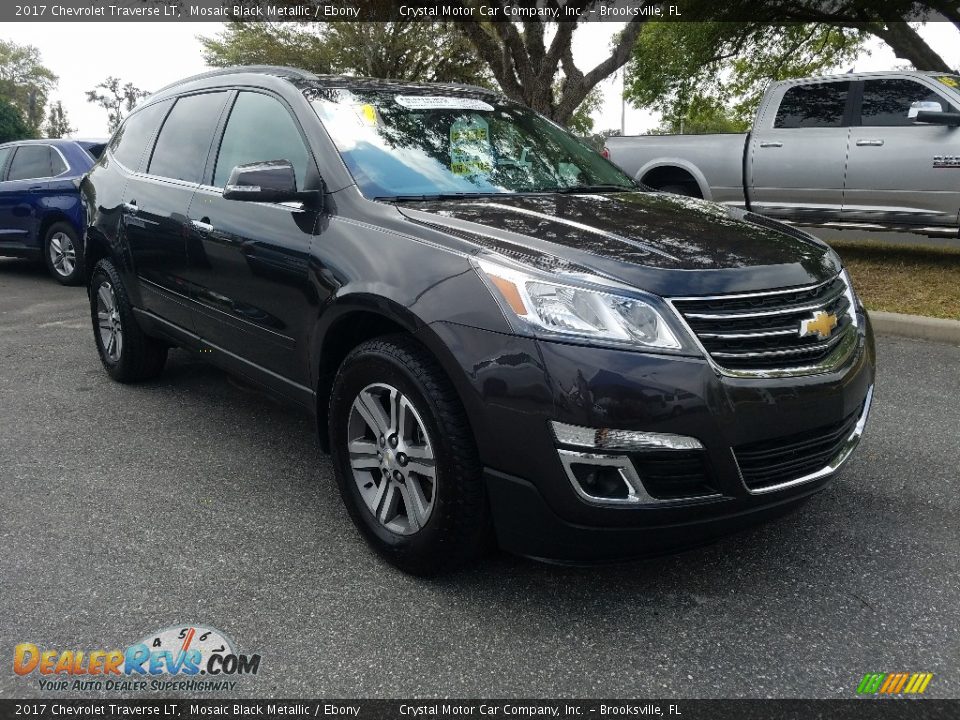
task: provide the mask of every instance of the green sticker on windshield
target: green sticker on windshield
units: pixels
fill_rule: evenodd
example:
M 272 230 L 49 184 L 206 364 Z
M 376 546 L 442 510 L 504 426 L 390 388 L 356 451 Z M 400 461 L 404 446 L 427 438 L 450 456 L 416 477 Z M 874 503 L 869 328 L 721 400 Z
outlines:
M 940 76 L 935 78 L 941 83 L 955 89 L 960 87 L 960 83 L 956 78 L 948 76 Z
M 489 176 L 493 168 L 493 154 L 489 136 L 489 127 L 487 121 L 478 115 L 471 115 L 455 120 L 450 126 L 450 141 L 451 173 L 461 176 Z

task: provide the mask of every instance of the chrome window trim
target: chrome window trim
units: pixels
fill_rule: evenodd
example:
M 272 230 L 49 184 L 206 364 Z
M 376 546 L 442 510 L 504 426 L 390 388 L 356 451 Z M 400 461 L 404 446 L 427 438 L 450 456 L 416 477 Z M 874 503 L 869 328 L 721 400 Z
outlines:
M 847 438 L 839 453 L 824 467 L 817 471 L 792 480 L 759 489 L 752 489 L 747 486 L 743 478 L 735 453 L 731 447 L 731 453 L 742 484 L 750 495 L 762 495 L 776 492 L 818 480 L 837 472 L 849 459 L 861 440 L 864 432 L 871 407 L 874 389 L 874 385 L 870 385 L 864 403 L 863 409 L 854 429 Z
M 17 151 L 22 147 L 38 146 L 45 147 L 54 151 L 59 155 L 65 166 L 65 170 L 56 175 L 13 179 L 7 179 L 3 182 L 33 182 L 51 180 L 59 178 L 65 175 L 70 174 L 71 170 L 71 165 L 57 146 L 41 143 L 26 143 L 14 146 L 14 159 Z
M 566 474 L 576 492 L 581 499 L 590 505 L 625 506 L 639 507 L 648 506 L 660 506 L 710 500 L 715 500 L 725 498 L 721 493 L 680 498 L 661 499 L 653 497 L 647 492 L 628 455 L 609 455 L 558 449 L 557 451 Z M 621 477 L 628 489 L 628 496 L 624 498 L 604 498 L 591 495 L 583 489 L 572 470 L 573 463 L 613 467 L 618 469 Z

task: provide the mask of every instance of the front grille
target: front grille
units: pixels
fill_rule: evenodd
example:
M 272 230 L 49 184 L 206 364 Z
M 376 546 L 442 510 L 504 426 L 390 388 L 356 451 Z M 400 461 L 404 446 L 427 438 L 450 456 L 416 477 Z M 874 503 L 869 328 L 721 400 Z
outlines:
M 673 303 L 716 363 L 722 367 L 733 370 L 761 371 L 772 369 L 786 370 L 815 366 L 829 357 L 849 333 L 854 332 L 853 314 L 845 282 L 840 275 L 833 280 L 820 285 L 791 291 L 714 297 L 676 299 Z M 837 316 L 837 325 L 825 340 L 817 335 L 799 336 L 802 320 L 811 319 L 818 310 Z
M 703 451 L 666 451 L 635 453 L 631 454 L 631 459 L 640 479 L 649 495 L 655 499 L 666 500 L 714 495 L 718 493 L 707 466 Z
M 859 418 L 859 410 L 838 422 L 794 435 L 742 445 L 733 449 L 745 484 L 750 489 L 756 491 L 795 480 L 823 469 L 841 452 L 846 441 L 854 431 Z

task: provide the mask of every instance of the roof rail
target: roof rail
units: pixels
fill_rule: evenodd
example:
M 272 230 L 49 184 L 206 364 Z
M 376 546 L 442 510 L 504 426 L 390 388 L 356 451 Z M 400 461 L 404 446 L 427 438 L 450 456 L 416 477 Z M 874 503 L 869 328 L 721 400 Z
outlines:
M 311 80 L 318 77 L 313 73 L 302 69 L 282 66 L 260 65 L 250 65 L 246 66 L 235 66 L 219 68 L 185 78 L 167 85 L 151 94 L 155 95 L 188 82 L 220 76 L 248 73 L 271 75 Z

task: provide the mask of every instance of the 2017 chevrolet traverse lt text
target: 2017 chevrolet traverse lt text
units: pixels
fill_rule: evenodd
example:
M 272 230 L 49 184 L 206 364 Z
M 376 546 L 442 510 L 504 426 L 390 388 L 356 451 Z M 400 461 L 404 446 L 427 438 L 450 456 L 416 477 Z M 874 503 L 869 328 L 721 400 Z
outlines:
M 484 89 L 325 77 L 287 68 L 254 67 L 213 71 L 162 89 L 127 118 L 82 186 L 89 217 L 85 255 L 95 341 L 107 373 L 120 382 L 141 381 L 161 373 L 170 345 L 204 351 L 205 358 L 314 411 L 347 510 L 367 542 L 406 571 L 428 575 L 463 563 L 491 544 L 536 558 L 581 561 L 643 556 L 703 542 L 740 526 L 782 513 L 823 487 L 854 450 L 863 432 L 874 386 L 875 358 L 869 322 L 836 253 L 810 235 L 750 213 L 689 198 L 646 191 L 567 132 L 522 106 Z

